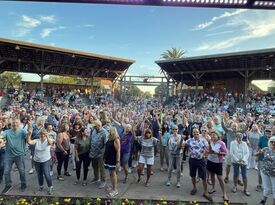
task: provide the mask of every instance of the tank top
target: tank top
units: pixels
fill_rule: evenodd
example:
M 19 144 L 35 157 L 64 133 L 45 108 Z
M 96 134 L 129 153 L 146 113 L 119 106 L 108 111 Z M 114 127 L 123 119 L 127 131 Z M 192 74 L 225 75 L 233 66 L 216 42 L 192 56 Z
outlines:
M 71 150 L 70 149 L 70 139 L 68 136 L 66 140 L 64 137 L 62 142 L 63 143 L 61 143 L 65 151 Z M 62 152 L 62 149 L 61 151 L 57 145 L 56 147 L 56 152 Z M 65 133 L 62 134 L 65 135 Z
M 104 156 L 105 160 L 105 164 L 110 165 L 116 165 L 116 153 L 117 155 L 116 150 L 114 145 L 114 141 L 116 140 L 108 140 L 105 146 L 105 151 Z

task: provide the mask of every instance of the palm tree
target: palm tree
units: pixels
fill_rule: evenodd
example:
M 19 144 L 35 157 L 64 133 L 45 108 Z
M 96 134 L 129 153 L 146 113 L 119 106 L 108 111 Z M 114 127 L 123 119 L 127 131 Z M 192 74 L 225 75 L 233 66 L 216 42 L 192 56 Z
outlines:
M 182 58 L 183 58 L 185 53 L 187 52 L 183 50 L 179 48 L 180 49 L 174 48 L 170 49 L 172 50 L 167 50 L 163 53 L 161 54 L 161 58 L 165 60 L 177 59 Z

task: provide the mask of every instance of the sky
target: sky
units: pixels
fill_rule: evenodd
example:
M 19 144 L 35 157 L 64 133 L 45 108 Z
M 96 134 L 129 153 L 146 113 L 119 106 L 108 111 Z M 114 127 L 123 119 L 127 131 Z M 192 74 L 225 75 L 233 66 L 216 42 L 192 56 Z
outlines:
M 275 47 L 275 12 L 271 10 L 254 10 L 199 8 L 167 7 L 112 5 L 88 4 L 12 2 L 0 2 L 0 37 L 19 40 L 65 48 L 78 50 L 124 58 L 132 59 L 136 61 L 129 69 L 127 75 L 160 75 L 160 69 L 154 62 L 160 59 L 161 53 L 173 47 L 185 50 L 187 57 L 230 52 L 269 48 Z M 23 78 L 27 80 L 34 79 L 38 81 L 39 77 L 24 74 Z M 143 89 L 151 90 L 152 87 Z

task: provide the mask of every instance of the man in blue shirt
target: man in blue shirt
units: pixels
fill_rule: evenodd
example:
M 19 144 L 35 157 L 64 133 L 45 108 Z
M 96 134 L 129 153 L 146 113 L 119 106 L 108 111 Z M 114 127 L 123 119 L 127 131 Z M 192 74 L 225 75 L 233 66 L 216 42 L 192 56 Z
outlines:
M 21 184 L 21 191 L 24 192 L 27 187 L 26 183 L 25 170 L 24 158 L 25 154 L 26 138 L 32 134 L 32 125 L 30 121 L 28 124 L 28 131 L 24 130 L 25 129 L 20 129 L 20 120 L 15 118 L 12 122 L 12 128 L 8 130 L 6 130 L 3 134 L 3 136 L 6 142 L 5 161 L 5 167 L 4 171 L 5 181 L 5 187 L 3 191 L 2 190 L 2 194 L 6 194 L 12 189 L 11 170 L 14 163 L 15 163 L 19 171 L 20 178 Z

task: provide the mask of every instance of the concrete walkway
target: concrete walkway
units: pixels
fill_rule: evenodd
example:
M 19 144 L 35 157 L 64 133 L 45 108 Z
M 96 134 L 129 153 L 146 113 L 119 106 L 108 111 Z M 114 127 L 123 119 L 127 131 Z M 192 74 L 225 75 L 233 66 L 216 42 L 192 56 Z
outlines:
M 181 188 L 176 188 L 175 181 L 176 183 L 176 175 L 173 173 L 172 179 L 172 183 L 170 187 L 164 186 L 167 179 L 167 172 L 161 172 L 159 169 L 159 158 L 156 156 L 156 164 L 153 168 L 154 174 L 151 178 L 149 187 L 145 187 L 144 184 L 145 176 L 139 184 L 136 183 L 136 178 L 137 176 L 136 171 L 129 175 L 129 180 L 127 184 L 122 183 L 124 176 L 123 172 L 120 172 L 118 186 L 119 192 L 119 196 L 123 198 L 140 199 L 152 199 L 158 200 L 162 198 L 166 200 L 201 201 L 206 201 L 202 196 L 202 185 L 200 181 L 198 184 L 198 193 L 194 197 L 189 194 L 192 187 L 189 175 L 188 163 L 184 163 L 184 175 L 181 179 Z M 83 187 L 81 182 L 79 185 L 74 185 L 75 177 L 75 173 L 72 169 L 72 164 L 70 163 L 69 165 L 72 176 L 68 177 L 65 176 L 65 181 L 61 182 L 56 179 L 56 167 L 54 170 L 53 183 L 55 191 L 53 196 L 66 197 L 106 197 L 107 192 L 103 189 L 98 189 L 95 184 L 90 183 L 87 186 Z M 246 197 L 243 193 L 241 187 L 237 193 L 231 193 L 232 185 L 232 178 L 230 179 L 230 183 L 226 184 L 226 188 L 230 202 L 236 203 L 239 202 L 245 202 L 250 205 L 259 204 L 261 197 L 261 193 L 255 191 L 257 183 L 257 170 L 248 170 L 248 188 L 251 193 L 251 197 Z M 25 193 L 20 193 L 20 184 L 18 171 L 12 171 L 12 176 L 14 188 L 8 193 L 11 195 L 47 195 L 46 190 L 42 192 L 38 192 L 38 182 L 36 173 L 29 175 L 28 171 L 30 167 L 30 160 L 28 154 L 25 161 L 26 163 L 26 174 L 28 187 Z M 212 195 L 215 202 L 223 202 L 222 196 L 218 182 L 217 183 L 216 188 L 217 192 Z M 92 169 L 91 166 L 88 178 L 90 182 L 93 177 Z M 107 183 L 110 184 L 108 172 L 106 172 L 107 178 Z M 0 187 L 1 191 L 5 186 L 1 183 Z M 269 199 L 269 204 L 271 204 L 271 200 Z

